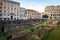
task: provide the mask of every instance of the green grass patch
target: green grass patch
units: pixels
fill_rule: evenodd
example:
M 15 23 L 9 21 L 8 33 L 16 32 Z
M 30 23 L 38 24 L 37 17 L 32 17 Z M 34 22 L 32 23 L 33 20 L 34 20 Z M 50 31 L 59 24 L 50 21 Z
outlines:
M 32 40 L 36 40 L 38 39 L 32 38 Z
M 11 30 L 7 32 L 5 32 L 1 34 L 0 33 L 1 37 L 0 35 L 0 40 L 7 40 L 5 38 L 10 35 L 14 32 L 21 33 L 25 33 L 31 31 L 31 29 L 34 29 L 38 27 L 45 26 L 49 24 L 49 22 L 42 22 L 44 23 L 33 25 L 31 26 L 33 27 L 29 27 L 25 29 L 19 30 Z M 15 25 L 14 23 L 13 25 Z M 19 23 L 18 25 L 20 25 Z M 10 26 L 11 26 L 11 25 L 10 24 Z
M 35 28 L 43 26 L 46 26 L 50 23 L 48 22 L 43 22 L 43 23 L 36 25 L 33 26 L 32 29 L 36 29 Z
M 42 40 L 60 40 L 60 24 L 58 27 L 47 34 Z

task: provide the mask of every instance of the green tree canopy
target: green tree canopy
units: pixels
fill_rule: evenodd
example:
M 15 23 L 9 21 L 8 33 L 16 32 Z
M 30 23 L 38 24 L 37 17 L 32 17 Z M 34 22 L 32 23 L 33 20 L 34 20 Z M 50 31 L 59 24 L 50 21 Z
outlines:
M 48 18 L 48 14 L 47 16 L 46 14 L 41 17 L 43 18 Z

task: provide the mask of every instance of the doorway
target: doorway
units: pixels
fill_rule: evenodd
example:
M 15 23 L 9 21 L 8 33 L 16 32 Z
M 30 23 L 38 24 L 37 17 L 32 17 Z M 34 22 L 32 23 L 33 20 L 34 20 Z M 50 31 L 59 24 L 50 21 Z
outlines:
M 11 16 L 11 20 L 13 20 L 13 16 Z

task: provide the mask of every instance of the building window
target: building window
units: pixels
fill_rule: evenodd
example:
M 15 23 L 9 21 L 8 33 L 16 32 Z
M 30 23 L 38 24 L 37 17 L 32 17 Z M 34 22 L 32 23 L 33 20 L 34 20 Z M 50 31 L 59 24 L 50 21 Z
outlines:
M 6 7 L 3 8 L 6 9 Z
M 10 6 L 13 7 L 13 5 Z
M 13 9 L 16 10 L 16 8 Z
M 4 12 L 5 13 L 6 13 L 5 9 Z
M 1 7 L 0 7 L 1 10 L 3 8 Z
M 3 19 L 6 20 L 6 18 Z
M 56 14 L 55 15 L 56 17 Z
M 9 7 L 8 8 L 9 10 Z
M 58 17 L 58 14 L 57 15 Z
M 8 12 L 9 14 L 9 11 Z
M 17 13 L 19 13 L 18 11 Z
M 51 12 L 52 14 L 52 11 Z
M 54 8 L 53 7 L 53 9 L 54 9 Z
M 52 18 L 51 16 L 50 18 Z
M 3 11 L 1 10 L 0 10 L 1 13 Z
M 2 5 L 1 1 L 0 4 L 1 5 Z
M 8 15 L 9 17 L 9 14 Z
M 14 9 L 12 8 L 11 8 L 12 10 Z
M 54 17 L 54 14 L 53 15 Z
M 16 19 L 19 20 L 19 18 Z
M 56 13 L 56 12 L 55 11 L 55 13 Z
M 8 19 L 9 21 L 9 18 Z
M 3 15 L 1 14 L 0 14 L 1 17 Z
M 54 18 L 56 18 L 55 16 Z
M 51 15 L 52 17 L 52 14 Z
M 16 20 L 16 18 L 13 19 Z
M 60 17 L 60 14 L 59 15 Z
M 4 6 L 6 7 L 6 2 L 4 2 Z
M 3 19 L 1 18 L 0 18 L 1 21 Z
M 4 16 L 6 16 L 6 11 L 4 9 Z
M 4 15 L 5 16 L 6 16 L 5 12 Z

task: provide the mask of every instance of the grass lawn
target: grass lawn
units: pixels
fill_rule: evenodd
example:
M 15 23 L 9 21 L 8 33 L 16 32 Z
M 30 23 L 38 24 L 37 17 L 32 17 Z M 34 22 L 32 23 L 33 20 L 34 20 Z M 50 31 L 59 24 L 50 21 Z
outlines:
M 43 39 L 44 40 L 60 40 L 60 24 L 58 27 L 47 34 Z
M 43 22 L 43 23 L 36 25 L 35 25 L 31 28 L 34 29 L 40 26 L 46 26 L 51 22 Z
M 36 40 L 38 39 L 32 38 L 32 40 Z

